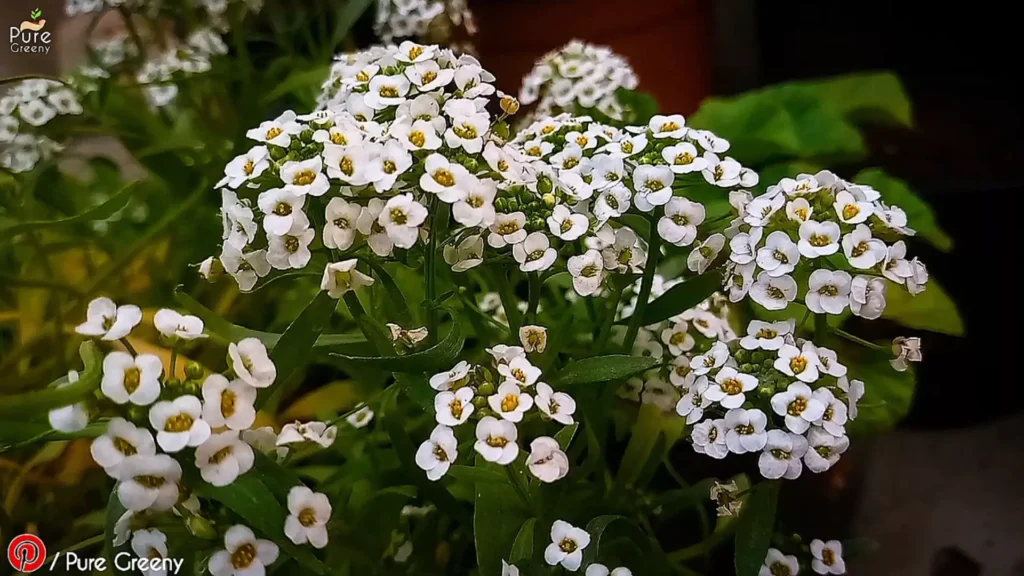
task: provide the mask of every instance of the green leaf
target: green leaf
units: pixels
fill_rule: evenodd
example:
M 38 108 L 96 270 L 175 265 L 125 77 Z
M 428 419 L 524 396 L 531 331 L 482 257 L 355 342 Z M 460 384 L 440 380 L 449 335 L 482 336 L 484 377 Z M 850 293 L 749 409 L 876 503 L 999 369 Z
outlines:
M 473 532 L 477 557 L 477 562 L 480 574 L 501 574 L 501 560 L 509 558 L 511 550 L 522 525 L 529 517 L 527 511 L 521 506 L 521 500 L 508 482 L 502 484 L 486 483 L 475 483 L 475 501 L 473 521 Z M 475 467 L 493 471 L 504 476 L 500 466 L 487 462 L 480 456 L 476 454 Z
M 890 72 L 868 72 L 853 74 L 801 84 L 809 90 L 814 92 L 845 116 L 855 120 L 879 121 L 899 124 L 908 127 L 912 126 L 911 103 L 897 76 Z
M 648 570 L 644 572 L 637 572 L 644 574 L 669 574 L 669 565 L 664 553 L 657 542 L 653 540 L 631 520 L 623 516 L 613 515 L 606 515 L 594 518 L 586 525 L 586 530 L 591 537 L 590 545 L 584 549 L 583 566 L 603 560 L 601 553 L 602 547 L 607 545 L 613 533 L 619 535 L 624 536 L 633 542 L 635 554 L 643 561 Z
M 480 468 L 475 466 L 457 465 L 452 465 L 449 469 L 448 475 L 458 480 L 462 480 L 471 483 L 489 483 L 508 484 L 508 479 L 507 475 L 491 469 Z
M 126 186 L 119 192 L 101 204 L 74 216 L 57 220 L 28 222 L 15 224 L 4 228 L 0 228 L 0 246 L 21 234 L 37 230 L 105 219 L 110 217 L 125 207 L 137 189 L 136 183 L 132 182 Z
M 649 303 L 644 312 L 641 324 L 646 325 L 654 324 L 670 318 L 699 304 L 709 297 L 722 286 L 722 280 L 720 275 L 716 273 L 707 273 L 707 274 L 691 278 L 673 286 L 659 297 Z M 630 317 L 617 321 L 621 324 L 630 322 Z
M 90 397 L 99 386 L 102 374 L 102 354 L 93 341 L 87 340 L 80 345 L 79 351 L 84 367 L 77 382 L 59 388 L 53 387 L 42 390 L 7 396 L 0 395 L 0 420 L 23 418 L 28 415 L 51 410 L 76 403 Z M 66 381 L 64 377 L 56 382 Z
M 910 328 L 929 331 L 956 336 L 965 336 L 965 330 L 963 321 L 954 302 L 941 286 L 936 281 L 929 281 L 924 292 L 913 296 L 900 286 L 890 285 L 886 293 L 886 305 L 882 316 Z
M 656 497 L 656 507 L 660 507 L 660 517 L 665 518 L 671 518 L 680 512 L 700 505 L 708 501 L 710 496 L 710 490 L 716 480 L 712 478 L 708 478 L 688 487 L 663 492 Z
M 660 406 L 645 403 L 641 405 L 628 444 L 617 473 L 616 484 L 621 487 L 632 486 L 640 476 L 657 443 L 662 427 L 662 415 Z
M 940 226 L 933 211 L 929 205 L 911 190 L 909 186 L 905 181 L 892 177 L 879 168 L 864 169 L 853 177 L 856 183 L 869 185 L 881 193 L 881 199 L 887 204 L 898 206 L 906 212 L 909 227 L 917 231 L 918 235 L 936 248 L 944 252 L 948 252 L 952 249 L 953 243 L 951 238 Z
M 222 343 L 237 342 L 246 338 L 257 338 L 271 350 L 275 347 L 282 336 L 281 334 L 259 331 L 232 324 L 198 302 L 178 287 L 174 292 L 175 299 L 185 310 L 203 320 L 206 330 Z M 352 334 L 321 334 L 316 340 L 312 347 L 329 347 L 352 344 L 361 344 L 367 341 L 362 335 Z
M 115 528 L 118 519 L 126 512 L 126 508 L 121 504 L 116 487 L 109 494 L 106 510 L 106 515 L 104 533 L 104 540 L 103 555 L 107 560 L 107 565 L 112 567 L 114 558 L 118 554 L 124 552 L 129 549 L 129 542 L 127 541 L 119 546 L 114 546 Z M 112 571 L 108 570 L 104 573 L 112 573 Z
M 623 379 L 642 373 L 658 365 L 659 361 L 648 357 L 621 355 L 607 355 L 587 358 L 571 362 L 559 371 L 552 381 L 552 385 L 566 386 L 598 383 Z
M 522 525 L 513 543 L 508 562 L 511 564 L 515 564 L 519 562 L 527 562 L 531 560 L 533 554 L 535 533 L 537 518 L 528 518 Z
M 764 562 L 773 534 L 779 487 L 778 481 L 767 481 L 756 486 L 749 499 L 741 509 L 738 521 L 735 542 L 735 567 L 737 576 L 757 576 Z
M 263 97 L 264 104 L 271 103 L 289 94 L 302 97 L 306 94 L 319 90 L 324 81 L 329 77 L 331 65 L 315 67 L 311 69 L 304 66 L 291 74 Z
M 276 385 L 270 394 L 261 394 L 255 403 L 258 410 L 276 393 L 280 392 L 295 373 L 307 364 L 313 353 L 313 347 L 339 304 L 324 291 L 319 291 L 313 299 L 288 327 L 269 354 L 277 370 Z
M 386 356 L 364 357 L 332 353 L 330 354 L 356 366 L 386 370 L 391 372 L 406 373 L 420 373 L 450 368 L 461 351 L 465 342 L 459 322 L 455 321 L 446 337 L 433 347 L 414 353 L 403 356 Z
M 564 451 L 568 450 L 571 443 L 575 436 L 580 424 L 577 422 L 571 425 L 563 427 L 560 431 L 555 434 L 554 438 L 558 443 L 561 449 Z
M 325 574 L 327 570 L 323 563 L 314 556 L 308 547 L 298 547 L 285 537 L 283 528 L 287 513 L 272 491 L 260 480 L 259 474 L 250 472 L 240 476 L 231 484 L 223 487 L 213 486 L 201 480 L 197 470 L 192 463 L 186 460 L 182 463 L 183 470 L 199 496 L 217 501 L 242 518 L 245 524 L 280 547 L 284 558 L 291 557 L 304 567 L 316 574 Z
M 362 15 L 372 4 L 372 0 L 347 0 L 340 8 L 336 16 L 336 25 L 332 37 L 332 42 L 336 45 L 347 36 Z
M 371 265 L 373 271 L 386 290 L 390 303 L 387 309 L 389 316 L 404 328 L 409 329 L 414 327 L 412 316 L 403 293 L 394 279 L 383 266 L 375 263 Z
M 285 502 L 292 487 L 303 485 L 301 479 L 291 470 L 283 466 L 269 456 L 258 450 L 254 450 L 254 467 L 263 483 L 272 491 L 279 501 Z
M 916 377 L 912 368 L 904 372 L 895 371 L 889 363 L 887 355 L 875 352 L 855 361 L 847 361 L 849 379 L 856 379 L 865 382 L 865 393 L 858 403 L 858 417 L 846 425 L 851 435 L 876 434 L 890 429 L 908 413 L 913 397 L 916 385 Z

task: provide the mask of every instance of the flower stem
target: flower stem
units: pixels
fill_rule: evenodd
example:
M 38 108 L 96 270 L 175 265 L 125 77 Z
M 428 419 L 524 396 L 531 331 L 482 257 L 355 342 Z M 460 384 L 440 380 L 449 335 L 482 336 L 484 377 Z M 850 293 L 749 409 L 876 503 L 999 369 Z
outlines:
M 822 339 L 823 340 L 829 329 L 826 314 L 814 314 L 814 327 L 813 331 L 814 337 L 820 344 Z
M 176 372 L 177 350 L 176 347 L 172 347 L 170 359 L 170 377 L 174 379 Z
M 53 561 L 56 556 L 62 553 L 66 553 L 75 552 L 104 542 L 105 534 L 99 534 L 70 546 L 64 550 L 60 551 L 53 555 L 46 557 L 43 563 L 44 566 L 48 566 Z
M 607 345 L 615 315 L 624 288 L 618 285 L 613 291 L 612 299 L 610 297 L 610 306 L 606 313 L 599 331 L 597 341 L 595 353 L 599 354 L 603 352 Z
M 494 277 L 496 288 L 498 293 L 509 324 L 509 328 L 510 332 L 514 338 L 518 337 L 518 332 L 522 323 L 522 319 L 516 303 L 511 276 L 507 277 L 495 273 Z
M 121 338 L 120 341 L 125 347 L 128 352 L 133 356 L 137 356 L 138 355 L 136 351 L 127 338 Z
M 542 281 L 537 273 L 527 274 L 529 283 L 528 286 L 529 290 L 528 294 L 528 306 L 525 320 L 532 324 L 536 324 L 536 319 L 542 285 Z
M 883 351 L 887 350 L 887 346 L 876 344 L 845 331 L 835 327 L 829 327 L 829 330 L 836 335 L 852 342 L 873 350 L 879 351 Z
M 628 325 L 626 335 L 623 341 L 623 351 L 628 354 L 632 349 L 633 344 L 640 328 L 650 295 L 657 266 L 660 255 L 660 247 L 661 239 L 657 230 L 657 220 L 662 211 L 660 207 L 647 218 L 650 222 L 650 232 L 648 238 L 648 256 L 646 261 L 640 290 L 635 309 Z

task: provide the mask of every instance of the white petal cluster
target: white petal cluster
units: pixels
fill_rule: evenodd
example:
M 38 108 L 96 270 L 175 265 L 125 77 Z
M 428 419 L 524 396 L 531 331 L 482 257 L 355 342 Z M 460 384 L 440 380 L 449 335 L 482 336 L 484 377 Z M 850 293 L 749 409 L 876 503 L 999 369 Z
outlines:
M 400 38 L 421 38 L 427 36 L 433 22 L 438 18 L 444 18 L 452 26 L 465 28 L 468 34 L 474 34 L 476 29 L 472 14 L 469 9 L 466 0 L 380 0 L 377 4 L 377 11 L 375 15 L 374 30 L 383 41 L 388 42 Z
M 14 83 L 5 95 L 0 98 L 0 166 L 15 173 L 25 172 L 32 169 L 40 162 L 48 159 L 63 147 L 50 137 L 58 138 L 61 132 L 47 129 L 51 121 L 59 125 L 62 116 L 75 116 L 84 113 L 78 94 L 69 86 L 55 80 L 43 79 L 29 79 Z

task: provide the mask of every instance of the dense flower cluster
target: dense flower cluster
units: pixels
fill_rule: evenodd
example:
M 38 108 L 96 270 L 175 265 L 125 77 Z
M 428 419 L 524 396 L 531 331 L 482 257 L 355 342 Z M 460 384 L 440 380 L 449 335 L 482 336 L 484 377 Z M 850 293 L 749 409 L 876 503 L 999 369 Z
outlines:
M 716 342 L 695 355 L 677 357 L 672 376 L 682 395 L 676 406 L 677 413 L 693 426 L 691 437 L 695 451 L 720 460 L 730 454 L 760 453 L 759 468 L 763 477 L 795 479 L 801 474 L 804 466 L 816 473 L 827 470 L 838 461 L 849 445 L 845 425 L 857 417 L 857 403 L 864 393 L 864 382 L 847 378 L 847 368 L 839 362 L 834 351 L 794 337 L 794 321 L 768 323 L 755 320 L 748 325 L 746 336 L 728 343 Z
M 815 175 L 803 174 L 796 179 L 784 179 L 756 198 L 738 192 L 730 198 L 739 214 L 726 231 L 730 250 L 726 284 L 730 300 L 735 302 L 747 297 L 768 310 L 784 310 L 802 294 L 804 306 L 816 314 L 840 315 L 848 308 L 855 315 L 870 319 L 879 318 L 885 309 L 888 283 L 900 284 L 913 296 L 923 291 L 928 280 L 927 268 L 916 258 L 908 260 L 906 244 L 898 238 L 915 233 L 907 225 L 907 215 L 898 207 L 885 204 L 879 192 L 868 186 L 846 182 L 830 172 L 822 171 Z
M 46 125 L 62 116 L 79 116 L 84 112 L 77 93 L 69 86 L 57 81 L 45 79 L 30 79 L 16 83 L 0 100 L 0 166 L 16 173 L 32 170 L 41 161 L 45 161 L 62 148 L 60 143 L 50 138 L 54 133 L 46 134 Z
M 520 331 L 521 346 L 498 345 L 487 350 L 492 359 L 491 366 L 473 365 L 463 360 L 449 370 L 430 377 L 430 385 L 436 392 L 434 407 L 437 424 L 429 439 L 423 442 L 416 453 L 416 463 L 426 472 L 428 479 L 436 481 L 445 475 L 458 456 L 458 427 L 471 420 L 476 420 L 474 450 L 487 461 L 506 466 L 517 460 L 521 451 L 518 426 L 535 406 L 543 418 L 565 426 L 574 424 L 575 400 L 565 392 L 556 391 L 548 384 L 540 380 L 543 372 L 530 361 L 530 355 L 543 353 L 547 345 L 547 330 L 538 326 L 524 326 Z M 539 436 L 532 440 L 526 462 L 527 468 L 540 481 L 549 483 L 561 479 L 568 473 L 569 461 L 556 439 L 548 436 Z
M 591 45 L 578 40 L 573 40 L 561 48 L 549 53 L 536 62 L 532 70 L 524 77 L 519 96 L 520 101 L 526 105 L 538 103 L 533 115 L 541 118 L 565 112 L 574 112 L 577 108 L 588 109 L 595 108 L 603 114 L 615 120 L 624 120 L 624 110 L 617 97 L 618 90 L 634 90 L 638 84 L 638 77 L 625 59 L 606 47 Z
M 228 369 L 223 373 L 208 373 L 196 363 L 186 365 L 184 382 L 165 373 L 163 360 L 153 354 L 136 352 L 127 339 L 142 320 L 142 309 L 132 305 L 119 306 L 106 297 L 90 302 L 86 320 L 75 331 L 104 343 L 124 342 L 124 349 L 107 352 L 102 364 L 101 399 L 91 407 L 84 402 L 50 411 L 49 420 L 54 429 L 70 432 L 83 429 L 94 415 L 109 417 L 106 433 L 94 440 L 91 449 L 94 460 L 117 482 L 117 496 L 127 512 L 119 521 L 115 545 L 127 541 L 130 536 L 142 544 L 158 539 L 163 545 L 155 548 L 161 557 L 166 557 L 166 536 L 158 529 L 141 529 L 156 522 L 159 514 L 171 511 L 187 518 L 202 517 L 200 504 L 183 479 L 185 463 L 196 468 L 203 481 L 215 486 L 227 486 L 254 467 L 255 449 L 282 457 L 293 445 L 302 444 L 310 450 L 331 445 L 337 433 L 336 427 L 322 422 L 295 423 L 284 426 L 278 435 L 269 427 L 254 429 L 257 395 L 274 385 L 278 372 L 263 343 L 253 337 L 228 345 Z M 280 530 L 294 543 L 324 548 L 328 538 L 326 525 L 332 513 L 327 497 L 302 486 L 293 486 L 288 495 L 289 516 Z M 257 538 L 246 526 L 236 525 L 225 534 L 225 550 L 210 557 L 211 574 L 233 574 L 258 562 L 267 566 L 277 558 L 277 545 Z M 207 337 L 201 319 L 164 308 L 156 313 L 152 321 L 163 342 L 176 352 L 191 341 Z M 238 561 L 238 548 L 253 545 L 255 552 Z M 79 374 L 72 372 L 66 385 L 78 380 Z
M 445 20 L 447 24 L 457 27 L 464 27 L 468 34 L 472 35 L 476 31 L 472 13 L 469 9 L 466 0 L 378 0 L 374 26 L 375 31 L 382 41 L 391 42 L 396 39 L 411 38 L 425 39 L 433 23 L 440 19 Z
M 99 12 L 104 10 L 124 8 L 153 18 L 162 11 L 174 11 L 182 8 L 179 2 L 168 0 L 67 0 L 65 7 L 65 13 L 69 16 Z M 219 22 L 221 17 L 226 13 L 231 5 L 241 6 L 248 11 L 257 12 L 261 10 L 264 0 L 197 0 L 190 5 L 198 6 L 204 14 L 214 22 Z

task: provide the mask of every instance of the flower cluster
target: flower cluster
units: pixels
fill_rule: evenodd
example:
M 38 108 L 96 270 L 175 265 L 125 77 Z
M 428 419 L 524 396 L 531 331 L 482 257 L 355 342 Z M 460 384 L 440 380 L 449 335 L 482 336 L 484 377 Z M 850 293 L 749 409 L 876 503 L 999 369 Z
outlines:
M 486 350 L 493 360 L 490 366 L 474 365 L 462 360 L 450 370 L 436 374 L 430 378 L 430 385 L 437 393 L 434 400 L 435 418 L 438 424 L 416 452 L 416 463 L 426 472 L 428 479 L 436 481 L 445 475 L 458 456 L 458 427 L 472 420 L 476 420 L 474 450 L 487 461 L 506 467 L 516 461 L 520 453 L 518 425 L 531 416 L 531 408 L 536 407 L 542 418 L 565 426 L 574 424 L 575 401 L 569 394 L 556 390 L 541 380 L 542 370 L 530 362 L 530 354 L 542 354 L 547 345 L 547 330 L 539 326 L 524 326 L 520 331 L 521 346 L 498 345 Z M 569 461 L 556 439 L 548 436 L 539 436 L 532 440 L 526 462 L 527 468 L 540 481 L 548 483 L 561 479 L 568 473 Z
M 111 8 L 116 9 L 122 8 L 141 13 L 150 18 L 156 17 L 161 11 L 176 11 L 182 8 L 177 3 L 164 0 L 66 0 L 65 11 L 68 16 L 73 16 L 98 12 Z M 241 6 L 245 11 L 259 12 L 264 4 L 263 0 L 198 0 L 194 3 L 201 8 L 200 14 L 204 15 L 214 23 L 223 24 L 222 18 L 226 13 L 231 5 Z
M 763 565 L 759 572 L 759 576 L 797 576 L 800 572 L 801 559 L 808 564 L 814 573 L 821 575 L 840 575 L 846 573 L 846 565 L 843 555 L 843 544 L 837 540 L 823 541 L 819 539 L 813 539 L 809 546 L 802 546 L 800 552 L 802 559 L 796 555 L 788 555 L 776 548 L 770 548 L 768 552 Z
M 45 79 L 22 80 L 12 87 L 7 94 L 0 98 L 0 166 L 16 173 L 32 170 L 41 161 L 45 161 L 62 148 L 61 144 L 44 134 L 44 128 L 53 120 L 62 116 L 76 116 L 82 114 L 83 109 L 78 96 L 73 89 L 57 81 Z
M 445 26 L 464 27 L 468 34 L 474 34 L 476 29 L 472 14 L 468 7 L 466 0 L 378 0 L 374 25 L 374 29 L 379 38 L 385 42 L 390 42 L 396 39 L 409 38 L 426 39 L 429 34 L 430 28 L 439 26 L 436 22 L 443 21 Z
M 748 325 L 746 336 L 728 343 L 717 342 L 695 355 L 678 357 L 672 374 L 682 396 L 676 406 L 677 413 L 693 426 L 691 437 L 695 451 L 720 460 L 730 454 L 760 453 L 759 467 L 765 478 L 797 478 L 805 467 L 819 474 L 834 465 L 849 446 L 845 425 L 857 417 L 857 403 L 864 393 L 864 382 L 847 378 L 847 368 L 839 362 L 834 351 L 794 337 L 794 321 L 768 323 L 755 320 Z
M 725 284 L 731 301 L 738 302 L 746 296 L 767 310 L 783 310 L 803 295 L 802 304 L 816 314 L 840 315 L 848 308 L 855 315 L 869 319 L 880 318 L 886 304 L 886 289 L 891 281 L 915 295 L 923 291 L 928 280 L 927 268 L 916 258 L 908 260 L 906 244 L 898 238 L 915 233 L 907 225 L 907 215 L 898 207 L 884 204 L 879 192 L 868 186 L 846 182 L 830 172 L 823 171 L 814 175 L 802 174 L 796 179 L 784 179 L 756 198 L 736 193 L 731 199 L 739 214 L 727 230 L 730 251 Z
M 195 340 L 207 337 L 201 319 L 168 309 L 158 310 L 152 320 L 162 342 L 172 348 L 171 373 L 166 375 L 161 357 L 150 353 L 137 353 L 128 338 L 142 320 L 142 309 L 131 305 L 119 306 L 106 297 L 90 302 L 86 320 L 75 331 L 106 344 L 123 343 L 124 350 L 110 350 L 103 359 L 99 401 L 90 406 L 84 402 L 50 411 L 49 419 L 54 429 L 70 432 L 84 428 L 93 414 L 109 416 L 106 432 L 94 440 L 91 449 L 94 460 L 117 482 L 116 493 L 127 512 L 120 522 L 116 543 L 125 542 L 134 529 L 133 548 L 137 541 L 154 546 L 162 557 L 166 556 L 166 536 L 158 530 L 142 530 L 141 526 L 152 525 L 159 514 L 171 511 L 187 518 L 203 516 L 198 501 L 183 481 L 183 466 L 194 466 L 203 481 L 218 487 L 227 486 L 254 467 L 255 449 L 282 456 L 293 444 L 302 443 L 310 449 L 332 445 L 337 428 L 321 422 L 287 424 L 278 436 L 270 427 L 254 429 L 257 395 L 274 384 L 278 373 L 263 343 L 253 337 L 228 345 L 228 369 L 223 373 L 209 373 L 192 361 L 185 366 L 185 381 L 173 377 L 176 354 Z M 327 497 L 297 485 L 287 494 L 289 515 L 281 530 L 292 542 L 322 548 L 327 544 L 327 524 L 332 512 Z M 268 541 L 258 540 L 250 529 L 239 525 L 226 530 L 224 550 L 211 557 L 210 568 L 212 574 L 231 574 L 257 563 L 268 565 L 277 558 L 277 546 Z M 70 373 L 66 385 L 79 379 L 78 373 Z M 238 551 L 250 545 L 245 555 Z
M 534 113 L 537 117 L 546 117 L 565 112 L 574 112 L 577 108 L 588 109 L 595 108 L 601 113 L 615 120 L 624 120 L 624 111 L 616 93 L 621 89 L 634 90 L 639 82 L 637 76 L 626 60 L 606 47 L 591 45 L 578 40 L 573 40 L 561 48 L 549 53 L 536 62 L 532 70 L 524 77 L 519 96 L 520 101 L 526 105 L 538 103 Z

